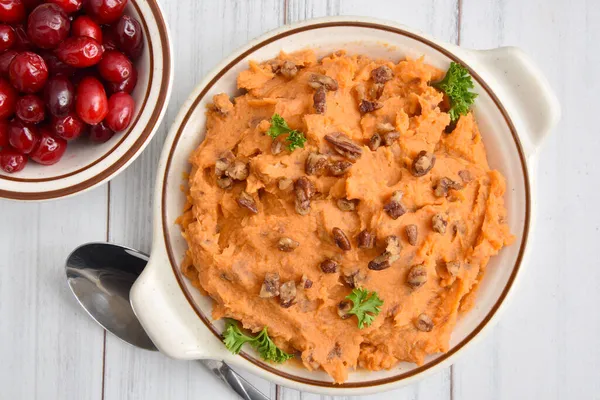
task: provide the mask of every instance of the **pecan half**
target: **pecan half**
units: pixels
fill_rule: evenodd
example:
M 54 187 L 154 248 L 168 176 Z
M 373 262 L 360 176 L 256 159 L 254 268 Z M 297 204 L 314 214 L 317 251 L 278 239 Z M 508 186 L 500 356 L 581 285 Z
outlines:
M 371 101 L 363 99 L 360 103 L 359 106 L 359 111 L 363 114 L 367 113 L 372 112 L 383 107 L 383 104 L 376 101 Z
M 382 138 L 380 134 L 378 133 L 376 133 L 370 138 L 368 146 L 371 149 L 369 150 L 375 151 L 379 148 L 382 142 Z
M 450 189 L 457 190 L 462 189 L 462 185 L 458 183 L 447 177 L 442 177 L 437 183 L 434 188 L 434 192 L 435 196 L 439 197 L 443 197 L 447 196 Z
M 346 319 L 352 316 L 349 312 L 352 310 L 353 306 L 351 302 L 347 300 L 343 300 L 338 304 L 337 308 L 337 312 L 341 319 Z
M 415 177 L 420 177 L 426 175 L 434 167 L 436 159 L 435 155 L 422 150 L 413 161 L 412 165 L 411 172 Z
M 412 267 L 409 272 L 407 276 L 407 283 L 411 288 L 415 289 L 420 287 L 424 285 L 427 281 L 427 271 L 424 265 L 420 264 Z
M 294 188 L 296 197 L 295 202 L 295 209 L 298 214 L 303 215 L 307 215 L 310 211 L 310 200 L 314 195 L 316 191 L 314 184 L 306 177 L 300 177 L 294 184 Z
M 345 199 L 346 198 L 342 198 L 337 200 L 337 204 L 338 208 L 342 211 L 354 211 L 359 201 L 355 199 L 351 200 Z
M 393 235 L 386 238 L 386 250 L 379 256 L 374 259 L 368 264 L 368 268 L 372 270 L 383 270 L 389 268 L 393 263 L 399 259 L 401 248 L 400 243 L 397 237 Z
M 255 201 L 254 198 L 244 191 L 242 191 L 236 200 L 239 206 L 247 209 L 251 212 L 255 214 L 259 213 L 258 212 L 258 209 Z
M 426 332 L 430 332 L 433 330 L 434 326 L 432 319 L 427 315 L 423 313 L 418 316 L 416 321 L 415 322 L 415 326 L 419 331 Z
M 228 169 L 232 164 L 235 158 L 234 154 L 231 151 L 227 150 L 216 160 L 215 165 L 215 175 L 219 177 L 224 175 Z
M 351 250 L 351 243 L 347 236 L 346 235 L 340 228 L 336 227 L 332 229 L 332 233 L 334 241 L 339 248 L 345 251 L 347 251 Z
M 418 229 L 417 225 L 411 224 L 412 225 L 407 225 L 405 228 L 407 239 L 410 245 L 415 246 L 417 245 L 418 237 Z
M 394 74 L 393 73 L 392 69 L 385 65 L 383 65 L 377 68 L 376 68 L 371 71 L 371 76 L 374 82 L 379 83 L 384 83 L 393 79 Z
M 240 181 L 246 180 L 249 175 L 249 168 L 247 164 L 241 161 L 237 160 L 226 170 L 226 175 L 230 177 L 235 180 Z
M 353 288 L 360 287 L 362 283 L 366 278 L 365 275 L 361 274 L 360 270 L 357 270 L 353 272 L 352 273 L 343 275 L 343 280 L 349 287 Z
M 455 260 L 456 261 L 452 261 L 446 262 L 446 269 L 449 274 L 453 277 L 457 276 L 460 270 L 461 265 L 460 262 Z
M 388 132 L 383 135 L 383 141 L 382 141 L 385 146 L 390 146 L 400 138 L 400 133 L 396 131 L 390 131 L 392 132 Z
M 283 76 L 288 79 L 292 79 L 296 76 L 298 71 L 298 67 L 292 62 L 288 60 L 285 60 L 279 69 L 278 73 L 279 73 Z
M 391 218 L 395 220 L 406 213 L 406 209 L 401 200 L 403 195 L 402 191 L 398 190 L 393 193 L 388 203 L 384 204 L 384 210 Z
M 217 177 L 216 182 L 217 186 L 222 189 L 226 190 L 232 188 L 233 184 L 233 180 L 229 177 L 225 176 L 220 176 L 222 177 Z
M 365 248 L 369 249 L 374 247 L 375 245 L 376 240 L 376 236 L 367 230 L 363 230 L 358 234 L 357 239 L 357 244 L 358 248 Z
M 362 148 L 345 135 L 341 133 L 336 133 L 332 134 L 325 135 L 325 140 L 331 144 L 336 152 L 348 159 L 354 161 L 358 160 L 362 154 Z
M 432 218 L 432 227 L 434 231 L 439 233 L 441 234 L 445 234 L 448 223 L 448 221 L 447 216 L 441 213 L 436 213 Z
M 327 259 L 322 262 L 321 262 L 320 266 L 321 270 L 325 273 L 333 273 L 337 272 L 339 265 L 336 261 L 329 259 Z
M 277 246 L 280 251 L 286 252 L 290 252 L 294 250 L 299 247 L 299 242 L 293 240 L 293 239 L 287 237 L 283 237 L 278 240 Z
M 326 110 L 326 89 L 322 86 L 317 89 L 313 95 L 313 106 L 317 114 L 325 114 Z
M 312 74 L 309 78 L 308 85 L 315 89 L 318 89 L 322 87 L 330 91 L 336 91 L 338 88 L 338 84 L 336 80 L 326 75 L 318 74 Z
M 262 298 L 270 298 L 278 296 L 280 292 L 280 278 L 278 273 L 267 273 L 262 284 L 259 296 Z
M 353 164 L 351 162 L 344 160 L 335 160 L 337 161 L 333 161 L 328 164 L 328 170 L 331 175 L 335 176 L 339 176 L 343 175 L 348 172 L 351 168 Z
M 312 152 L 308 156 L 305 163 L 305 171 L 307 175 L 318 175 L 316 176 L 323 175 L 329 163 L 328 156 Z
M 293 303 L 296 297 L 296 285 L 294 281 L 289 281 L 282 284 L 280 288 L 280 306 L 284 308 L 289 308 Z

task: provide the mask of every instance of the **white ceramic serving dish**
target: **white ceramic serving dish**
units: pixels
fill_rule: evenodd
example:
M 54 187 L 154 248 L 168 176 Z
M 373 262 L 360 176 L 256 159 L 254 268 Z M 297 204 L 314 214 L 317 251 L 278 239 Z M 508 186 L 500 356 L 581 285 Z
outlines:
M 502 48 L 485 51 L 472 51 L 441 42 L 403 26 L 388 22 L 364 18 L 340 17 L 314 20 L 284 27 L 258 38 L 233 54 L 212 71 L 194 91 L 184 105 L 168 136 L 160 162 L 156 189 L 154 223 L 154 240 L 150 262 L 132 289 L 131 300 L 139 319 L 158 348 L 167 355 L 180 359 L 218 359 L 245 368 L 255 374 L 282 385 L 306 391 L 338 395 L 355 395 L 389 390 L 413 382 L 451 364 L 461 351 L 493 323 L 514 287 L 520 272 L 526 264 L 526 245 L 533 226 L 533 195 L 531 188 L 538 146 L 560 118 L 559 105 L 547 82 L 528 57 L 516 48 Z M 446 70 L 451 60 L 469 67 L 479 94 L 474 109 L 487 150 L 490 165 L 503 173 L 507 180 L 506 203 L 511 231 L 516 235 L 516 241 L 491 260 L 478 294 L 475 308 L 458 322 L 451 339 L 451 350 L 447 353 L 428 357 L 424 366 L 403 363 L 387 371 L 372 372 L 361 370 L 351 372 L 347 383 L 335 386 L 324 372 L 311 372 L 294 365 L 275 366 L 263 363 L 250 348 L 240 356 L 232 356 L 222 344 L 219 335 L 224 323 L 211 320 L 211 300 L 201 295 L 180 273 L 178 265 L 183 258 L 186 244 L 175 221 L 182 211 L 186 196 L 181 192 L 182 174 L 189 170 L 188 157 L 204 138 L 205 107 L 215 93 L 236 93 L 235 76 L 247 67 L 249 59 L 264 60 L 272 58 L 281 50 L 291 52 L 309 47 L 314 48 L 322 55 L 339 49 L 397 61 L 402 58 L 424 56 L 426 62 Z
M 136 104 L 136 108 L 132 123 L 126 131 L 115 134 L 108 142 L 101 144 L 90 143 L 85 137 L 70 143 L 64 156 L 59 162 L 51 166 L 42 166 L 30 161 L 24 170 L 18 173 L 8 174 L 0 170 L 0 198 L 30 201 L 36 201 L 68 197 L 95 187 L 111 179 L 133 162 L 150 141 L 160 124 L 166 110 L 171 91 L 173 76 L 172 51 L 166 23 L 157 0 L 130 0 L 124 13 L 134 17 L 142 24 L 145 43 L 143 55 L 136 63 L 138 74 L 138 82 L 132 94 Z

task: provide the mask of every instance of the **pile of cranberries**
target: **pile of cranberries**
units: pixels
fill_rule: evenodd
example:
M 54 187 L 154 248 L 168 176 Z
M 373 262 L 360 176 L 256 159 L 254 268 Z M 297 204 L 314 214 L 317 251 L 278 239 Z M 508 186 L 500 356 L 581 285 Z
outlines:
M 69 142 L 86 134 L 92 142 L 106 142 L 117 132 L 125 130 L 131 122 L 135 107 L 134 101 L 130 94 L 137 84 L 137 72 L 133 62 L 141 56 L 144 43 L 141 25 L 137 20 L 123 13 L 128 0 L 0 0 L 0 168 L 9 173 L 22 171 L 29 159 L 43 165 L 50 165 L 60 161 Z

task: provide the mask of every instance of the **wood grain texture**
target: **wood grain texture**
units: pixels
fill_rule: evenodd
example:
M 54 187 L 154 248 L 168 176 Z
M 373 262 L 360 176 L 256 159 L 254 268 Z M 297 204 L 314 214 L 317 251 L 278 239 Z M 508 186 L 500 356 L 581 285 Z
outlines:
M 432 0 L 420 1 L 417 7 L 414 1 L 403 0 L 368 1 L 358 0 L 289 0 L 288 7 L 286 11 L 286 21 L 293 22 L 318 17 L 338 15 L 358 15 L 391 20 L 415 28 L 432 35 L 441 40 L 456 43 L 458 36 L 458 5 L 457 0 Z M 362 397 L 360 399 L 451 399 L 451 370 L 449 368 L 416 384 L 401 389 L 378 395 Z M 280 388 L 280 398 L 284 400 L 299 400 L 328 399 L 331 397 L 312 395 L 285 388 Z
M 63 399 L 67 400 L 100 399 L 102 390 L 103 332 L 77 304 L 66 283 L 64 264 L 67 257 L 75 247 L 85 242 L 106 240 L 106 225 L 107 203 L 106 187 L 102 187 L 75 198 L 40 204 L 31 204 L 0 201 L 0 326 L 0 399 Z
M 152 224 L 152 206 L 157 165 L 165 138 L 170 124 L 196 84 L 227 55 L 253 38 L 283 24 L 283 2 L 278 0 L 252 0 L 218 1 L 177 0 L 161 2 L 167 17 L 174 46 L 175 74 L 173 93 L 165 119 L 156 136 L 140 158 L 122 174 L 111 183 L 110 240 L 149 252 L 151 246 Z M 175 361 L 161 355 L 133 348 L 108 335 L 106 346 L 105 399 L 138 399 L 142 400 L 215 398 L 220 399 L 236 399 L 235 395 L 198 363 Z M 259 389 L 275 398 L 276 385 L 241 371 Z
M 597 298 L 600 275 L 597 245 L 600 241 L 600 215 L 595 206 L 600 199 L 597 183 L 600 178 L 600 171 L 595 160 L 600 149 L 600 138 L 597 133 L 595 109 L 600 82 L 596 71 L 600 56 L 596 44 L 600 37 L 600 9 L 596 2 L 550 0 L 464 0 L 461 39 L 463 46 L 478 48 L 487 48 L 513 44 L 524 49 L 544 72 L 557 93 L 563 108 L 562 121 L 542 148 L 537 177 L 537 225 L 531 239 L 531 257 L 512 299 L 495 330 L 455 365 L 454 398 L 470 400 L 481 399 L 539 398 L 550 399 L 597 399 L 600 387 L 600 348 L 596 345 L 600 332 L 600 315 L 592 309 Z

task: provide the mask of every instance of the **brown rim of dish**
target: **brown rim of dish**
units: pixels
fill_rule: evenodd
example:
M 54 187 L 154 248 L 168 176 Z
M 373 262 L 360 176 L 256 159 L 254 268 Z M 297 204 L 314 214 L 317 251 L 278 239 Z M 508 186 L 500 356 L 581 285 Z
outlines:
M 496 313 L 506 297 L 513 284 L 520 267 L 528 238 L 530 221 L 531 204 L 529 178 L 527 166 L 522 146 L 513 123 L 505 109 L 489 86 L 463 61 L 446 49 L 418 35 L 394 27 L 373 23 L 350 21 L 339 22 L 319 23 L 290 30 L 268 38 L 242 53 L 217 73 L 211 81 L 206 85 L 190 107 L 179 127 L 170 150 L 163 178 L 162 199 L 161 198 L 163 234 L 170 263 L 178 283 L 186 298 L 198 316 L 212 333 L 221 340 L 221 334 L 204 315 L 194 301 L 184 282 L 179 266 L 180 260 L 175 259 L 167 230 L 168 223 L 166 213 L 167 178 L 174 152 L 182 133 L 184 127 L 200 102 L 212 86 L 230 69 L 240 61 L 256 50 L 279 39 L 301 32 L 317 29 L 331 27 L 349 26 L 382 30 L 405 36 L 425 44 L 441 53 L 452 60 L 466 66 L 472 75 L 493 100 L 496 106 L 500 111 L 510 129 L 520 157 L 526 193 L 526 215 L 523 236 L 515 265 L 506 285 L 497 301 L 481 323 L 464 339 L 445 353 L 441 354 L 433 360 L 409 371 L 392 377 L 370 381 L 338 384 L 300 377 L 278 370 L 267 364 L 243 352 L 239 354 L 253 364 L 277 376 L 296 382 L 314 386 L 345 389 L 350 388 L 361 388 L 382 385 L 400 381 L 421 373 L 445 361 L 461 349 L 476 336 L 488 323 Z
M 166 102 L 167 91 L 165 86 L 168 85 L 171 63 L 171 57 L 167 30 L 165 21 L 156 0 L 147 0 L 148 4 L 156 21 L 163 53 L 163 66 L 158 98 L 147 124 L 140 136 L 125 153 L 114 163 L 96 175 L 83 182 L 62 189 L 40 192 L 18 192 L 6 190 L 0 190 L 0 198 L 5 198 L 17 200 L 46 200 L 70 195 L 89 188 L 108 178 L 114 174 L 136 154 L 147 141 L 152 131 L 156 128 L 162 109 Z M 139 120 L 142 114 L 142 110 L 146 107 L 152 85 L 155 78 L 154 67 L 154 48 L 147 22 L 140 10 L 136 0 L 132 0 L 131 4 L 135 7 L 144 30 L 147 41 L 147 47 L 149 52 L 149 79 L 147 89 L 138 115 L 129 129 L 123 136 L 116 145 L 95 161 L 75 171 L 62 175 L 49 178 L 35 179 L 25 179 L 0 175 L 0 180 L 31 183 L 47 182 L 66 178 L 80 173 L 96 165 L 105 159 L 117 149 L 127 138 Z

